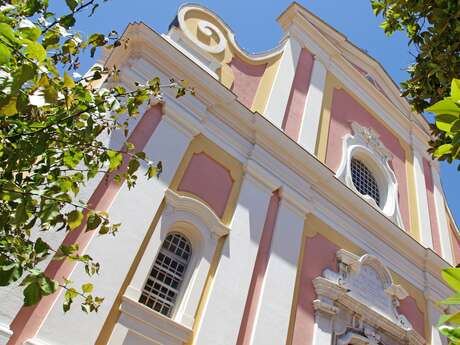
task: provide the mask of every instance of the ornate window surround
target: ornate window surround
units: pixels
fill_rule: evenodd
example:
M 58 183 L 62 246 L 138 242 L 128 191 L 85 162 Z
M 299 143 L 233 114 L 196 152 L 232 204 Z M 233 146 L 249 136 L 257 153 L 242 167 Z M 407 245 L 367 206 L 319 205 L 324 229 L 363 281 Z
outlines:
M 129 329 L 127 337 L 134 337 L 136 333 L 157 342 L 166 337 L 171 344 L 182 344 L 190 340 L 196 311 L 216 247 L 219 238 L 229 233 L 230 230 L 209 207 L 202 202 L 194 198 L 180 195 L 168 189 L 165 193 L 165 207 L 148 244 L 131 282 L 122 298 L 120 323 Z M 138 302 L 152 266 L 164 240 L 172 232 L 179 232 L 188 238 L 192 246 L 192 255 L 178 295 L 175 304 L 175 308 L 170 318 L 163 315 L 149 308 Z
M 342 249 L 337 252 L 337 257 L 339 272 L 337 273 L 328 269 L 324 270 L 323 275 L 314 279 L 313 284 L 318 298 L 313 301 L 315 312 L 315 331 L 313 344 L 362 345 L 379 345 L 383 336 L 389 336 L 400 341 L 404 344 L 413 345 L 421 345 L 425 344 L 424 338 L 414 330 L 411 324 L 404 316 L 399 314 L 396 308 L 399 304 L 399 300 L 406 297 L 407 293 L 401 286 L 394 284 L 391 275 L 378 258 L 367 254 L 360 257 Z M 376 279 L 382 283 L 382 291 L 367 291 L 369 297 L 375 293 L 384 301 L 380 302 L 370 299 L 363 298 L 363 293 L 358 286 L 366 286 L 366 266 L 376 273 L 376 277 L 369 279 Z M 387 308 L 378 308 L 385 304 Z
M 343 138 L 342 153 L 342 160 L 335 176 L 345 183 L 348 187 L 354 191 L 370 204 L 389 218 L 400 227 L 404 227 L 399 209 L 398 198 L 398 184 L 394 173 L 389 164 L 392 158 L 392 154 L 383 144 L 379 139 L 379 136 L 373 129 L 364 127 L 353 121 L 351 124 L 353 134 L 348 134 Z M 355 158 L 361 161 L 367 166 L 374 176 L 379 188 L 381 206 L 379 207 L 373 198 L 367 195 L 360 194 L 353 182 L 351 172 L 351 158 Z

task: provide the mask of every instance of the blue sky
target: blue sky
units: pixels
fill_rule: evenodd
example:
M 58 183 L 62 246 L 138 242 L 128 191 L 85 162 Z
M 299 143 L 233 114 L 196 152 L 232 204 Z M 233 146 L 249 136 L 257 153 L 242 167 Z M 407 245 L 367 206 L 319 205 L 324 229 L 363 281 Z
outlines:
M 407 40 L 403 34 L 396 34 L 391 37 L 386 37 L 379 27 L 380 19 L 374 17 L 369 0 L 355 0 L 351 1 L 335 0 L 306 0 L 298 2 L 348 37 L 349 40 L 382 63 L 394 80 L 398 83 L 406 78 L 405 68 L 412 60 L 407 44 Z M 204 0 L 197 3 L 207 7 L 219 14 L 235 33 L 237 42 L 249 52 L 257 52 L 267 50 L 276 45 L 280 39 L 282 34 L 276 19 L 292 2 L 288 0 L 231 0 Z M 146 0 L 110 0 L 99 7 L 94 16 L 90 18 L 80 16 L 76 29 L 85 34 L 96 32 L 103 32 L 107 33 L 114 29 L 121 33 L 129 22 L 143 21 L 158 32 L 166 32 L 169 24 L 175 16 L 177 9 L 185 1 L 169 0 L 158 1 Z M 442 179 L 445 192 L 451 209 L 454 214 L 458 224 L 460 224 L 460 198 L 458 194 L 460 183 L 460 172 L 455 171 L 457 167 L 442 163 Z M 88 57 L 82 61 L 82 69 L 87 69 L 92 63 Z M 60 10 L 64 10 L 64 1 L 58 1 Z

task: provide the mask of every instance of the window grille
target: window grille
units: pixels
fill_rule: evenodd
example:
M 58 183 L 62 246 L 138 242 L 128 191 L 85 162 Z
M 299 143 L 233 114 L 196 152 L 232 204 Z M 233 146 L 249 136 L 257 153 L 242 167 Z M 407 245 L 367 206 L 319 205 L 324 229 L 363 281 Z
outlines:
M 146 283 L 141 296 L 139 302 L 156 311 L 166 316 L 170 317 L 172 313 L 176 299 L 188 265 L 192 252 L 191 245 L 188 239 L 179 233 L 172 233 L 167 236 L 162 245 Z
M 354 185 L 359 192 L 364 195 L 367 195 L 374 199 L 377 205 L 380 206 L 380 195 L 378 185 L 375 178 L 372 173 L 367 167 L 364 163 L 357 159 L 352 158 L 351 163 L 351 170 L 352 180 Z

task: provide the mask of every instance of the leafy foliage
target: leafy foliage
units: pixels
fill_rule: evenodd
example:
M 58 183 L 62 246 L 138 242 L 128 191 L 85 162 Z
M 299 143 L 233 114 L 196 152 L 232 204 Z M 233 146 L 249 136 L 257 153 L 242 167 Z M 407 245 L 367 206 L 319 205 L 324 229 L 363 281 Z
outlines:
M 125 49 L 128 43 L 112 32 L 107 35 L 96 33 L 86 38 L 71 30 L 81 12 L 88 10 L 90 17 L 101 3 L 95 0 L 66 0 L 69 13 L 57 15 L 49 10 L 48 0 L 0 0 L 0 273 L 0 286 L 7 286 L 19 280 L 24 292 L 24 305 L 33 305 L 43 297 L 54 293 L 60 286 L 66 290 L 63 308 L 67 311 L 74 300 L 81 297 L 81 307 L 86 312 L 97 311 L 104 298 L 92 296 L 93 286 L 89 283 L 76 288 L 70 280 L 58 281 L 48 278 L 40 268 L 40 263 L 50 257 L 54 260 L 70 260 L 82 263 L 88 276 L 99 273 L 100 266 L 91 256 L 81 253 L 77 243 L 54 248 L 43 239 L 42 232 L 59 231 L 71 232 L 83 227 L 88 231 L 95 231 L 102 235 L 115 235 L 120 224 L 112 224 L 106 213 L 93 210 L 86 202 L 77 199 L 78 194 L 88 181 L 101 174 L 120 183 L 125 181 L 130 188 L 135 185 L 140 166 L 144 165 L 148 179 L 161 173 L 161 162 L 154 164 L 130 142 L 120 150 L 109 149 L 100 137 L 118 131 L 128 136 L 128 122 L 139 115 L 139 107 L 161 97 L 162 87 L 175 88 L 179 97 L 189 91 L 187 87 L 173 81 L 162 86 L 158 78 L 151 79 L 146 85 L 136 84 L 129 90 L 117 85 L 119 70 L 115 68 L 95 67 L 83 77 L 76 72 L 80 66 L 80 56 L 88 50 L 92 57 L 98 48 Z M 104 89 L 94 86 L 107 77 L 113 86 Z
M 435 121 L 435 126 L 432 132 L 435 134 L 435 138 L 430 144 L 431 148 L 430 149 L 434 157 L 440 160 L 446 160 L 450 163 L 456 160 L 460 160 L 460 79 L 453 79 L 451 86 L 451 94 L 447 97 L 428 108 L 426 110 L 436 114 Z M 457 169 L 460 170 L 460 163 Z
M 384 21 L 381 26 L 386 34 L 390 35 L 397 31 L 405 31 L 410 40 L 409 44 L 414 46 L 416 50 L 415 62 L 408 70 L 410 76 L 408 80 L 402 83 L 403 96 L 407 97 L 415 110 L 422 113 L 427 107 L 441 100 L 449 95 L 450 81 L 460 75 L 460 2 L 456 0 L 410 0 L 406 1 L 392 0 L 371 0 L 372 7 L 376 15 L 383 15 Z
M 446 336 L 450 340 L 452 345 L 460 344 L 460 312 L 458 311 L 451 314 L 446 314 L 441 316 L 438 325 L 440 332 Z M 443 278 L 446 282 L 456 293 L 452 296 L 444 300 L 438 302 L 438 305 L 447 307 L 454 306 L 460 306 L 460 268 L 449 268 L 443 270 L 442 275 Z

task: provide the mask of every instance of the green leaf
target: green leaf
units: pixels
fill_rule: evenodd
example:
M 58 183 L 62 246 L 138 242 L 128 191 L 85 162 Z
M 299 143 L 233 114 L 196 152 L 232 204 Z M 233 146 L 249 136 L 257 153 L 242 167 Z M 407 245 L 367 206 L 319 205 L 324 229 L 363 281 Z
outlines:
M 14 92 L 20 89 L 24 83 L 34 78 L 36 70 L 34 65 L 27 63 L 25 63 L 20 66 L 19 67 L 13 74 L 12 92 Z
M 0 117 L 1 115 L 6 116 L 10 116 L 15 115 L 18 113 L 16 104 L 17 102 L 17 98 L 15 97 L 10 97 L 10 98 L 7 104 L 0 108 Z
M 442 271 L 442 277 L 447 284 L 453 289 L 456 291 L 460 292 L 460 268 L 447 268 Z
M 58 284 L 56 281 L 44 276 L 38 280 L 41 292 L 42 295 L 45 296 L 49 295 L 53 293 L 57 290 L 58 286 Z
M 26 222 L 29 217 L 28 216 L 27 209 L 27 205 L 25 201 L 24 201 L 16 208 L 15 217 L 15 223 L 17 224 L 21 224 Z
M 67 220 L 69 228 L 72 230 L 80 226 L 82 222 L 83 218 L 83 213 L 79 210 L 72 210 L 67 216 Z
M 12 55 L 10 49 L 6 46 L 4 44 L 0 43 L 0 63 L 1 65 L 6 64 L 10 61 Z
M 436 124 L 437 128 L 444 132 L 449 133 L 450 133 L 454 122 L 458 120 L 458 116 L 451 115 L 447 115 L 443 114 L 444 115 L 437 115 L 436 118 Z
M 64 86 L 68 88 L 73 88 L 75 86 L 75 82 L 74 82 L 73 78 L 68 75 L 67 72 L 64 72 Z
M 8 261 L 0 261 L 0 286 L 7 286 L 11 284 L 13 282 L 17 281 L 22 275 L 23 270 L 22 269 L 17 263 L 12 263 Z
M 460 79 L 453 79 L 451 85 L 451 97 L 456 100 L 460 100 Z
M 24 299 L 24 305 L 27 306 L 35 305 L 36 304 L 40 301 L 41 297 L 41 290 L 39 285 L 37 281 L 34 281 L 29 284 L 26 287 L 23 291 Z
M 444 144 L 440 146 L 435 150 L 434 155 L 436 157 L 440 157 L 451 152 L 453 147 L 453 145 L 451 144 Z
M 78 3 L 78 1 L 76 0 L 66 0 L 66 3 L 70 10 L 72 11 L 77 7 Z
M 63 16 L 60 20 L 60 24 L 67 29 L 68 29 L 74 26 L 76 22 L 75 18 L 73 15 L 69 14 L 70 15 Z
M 35 242 L 34 248 L 35 248 L 36 253 L 40 254 L 43 253 L 48 252 L 49 248 L 50 249 L 49 245 L 40 238 L 38 238 Z
M 64 299 L 67 300 L 71 300 L 75 299 L 78 295 L 78 293 L 75 288 L 70 288 L 65 292 L 64 297 Z
M 81 286 L 83 292 L 86 293 L 91 293 L 93 290 L 93 285 L 90 283 L 86 283 Z
M 9 25 L 5 23 L 0 23 L 0 35 L 8 39 L 11 43 L 15 43 L 17 41 L 13 28 Z
M 37 26 L 33 25 L 33 26 L 22 28 L 20 30 L 21 33 L 24 38 L 31 41 L 37 41 L 37 40 L 40 36 L 42 32 L 41 31 Z
M 26 46 L 24 50 L 25 55 L 30 58 L 36 60 L 40 63 L 44 61 L 46 57 L 46 51 L 40 43 L 32 41 L 27 41 Z
M 104 235 L 108 233 L 110 230 L 110 228 L 109 227 L 104 225 L 104 226 L 101 227 L 99 231 L 100 236 L 101 235 Z
M 149 166 L 146 174 L 149 179 L 155 176 L 157 176 L 158 172 L 157 168 L 153 166 Z
M 87 224 L 87 229 L 85 230 L 90 231 L 96 229 L 101 223 L 101 217 L 95 213 L 91 213 L 88 217 Z
M 136 159 L 131 159 L 128 165 L 128 174 L 134 174 L 138 169 L 140 165 L 139 161 Z
M 116 151 L 110 150 L 107 151 L 107 152 L 109 159 L 109 170 L 112 171 L 118 168 L 121 164 L 123 160 L 123 157 L 122 153 Z
M 439 115 L 454 115 L 458 116 L 459 112 L 460 114 L 460 109 L 458 105 L 452 100 L 445 99 L 438 102 L 432 106 L 427 108 L 426 111 L 432 112 Z

